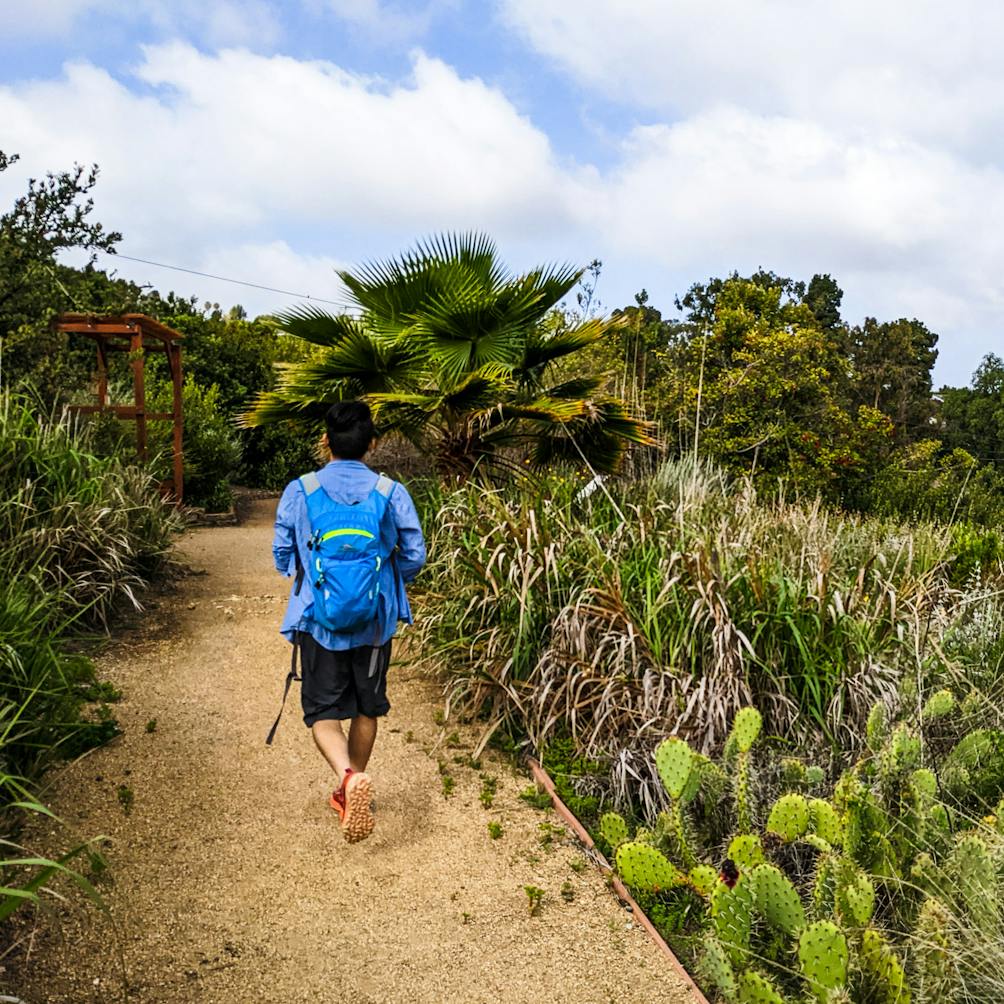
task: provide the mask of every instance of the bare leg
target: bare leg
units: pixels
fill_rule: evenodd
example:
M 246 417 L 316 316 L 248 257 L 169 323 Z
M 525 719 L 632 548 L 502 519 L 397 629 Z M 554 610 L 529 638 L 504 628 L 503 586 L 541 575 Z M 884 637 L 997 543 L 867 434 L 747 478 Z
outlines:
M 320 720 L 313 725 L 312 733 L 316 746 L 338 777 L 339 786 L 346 770 L 352 766 L 351 762 L 348 743 L 343 730 L 341 721 L 335 720 Z M 355 733 L 354 725 L 350 731 L 350 735 Z
M 347 748 L 353 771 L 365 771 L 372 751 L 377 733 L 378 719 L 359 715 L 352 720 L 349 732 Z

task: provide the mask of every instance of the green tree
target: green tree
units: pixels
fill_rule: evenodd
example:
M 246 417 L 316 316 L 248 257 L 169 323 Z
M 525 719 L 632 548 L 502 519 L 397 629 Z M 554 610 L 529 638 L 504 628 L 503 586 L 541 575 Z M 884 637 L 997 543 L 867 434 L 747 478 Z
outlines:
M 992 353 L 985 356 L 974 374 L 971 387 L 961 388 L 943 387 L 940 392 L 941 402 L 941 435 L 947 448 L 965 450 L 983 462 L 994 464 L 999 470 L 1004 471 L 1004 360 Z
M 90 219 L 94 201 L 88 195 L 97 182 L 98 170 L 96 164 L 88 170 L 77 164 L 72 171 L 46 175 L 43 180 L 29 179 L 27 192 L 16 199 L 12 207 L 0 216 L 0 334 L 5 334 L 23 324 L 34 322 L 49 309 L 60 292 L 56 258 L 61 251 L 76 248 L 90 251 L 92 264 L 97 250 L 112 251 L 122 235 L 104 230 L 102 225 Z M 0 152 L 0 173 L 9 169 L 20 158 Z
M 380 432 L 398 432 L 434 460 L 443 474 L 493 476 L 513 471 L 521 458 L 539 466 L 566 459 L 580 464 L 584 458 L 599 471 L 616 470 L 629 443 L 650 444 L 650 431 L 620 399 L 600 393 L 601 376 L 571 376 L 554 383 L 555 363 L 605 338 L 618 322 L 593 318 L 557 331 L 543 322 L 579 281 L 582 270 L 547 266 L 517 277 L 504 268 L 491 241 L 483 235 L 446 235 L 421 244 L 401 257 L 339 273 L 361 316 L 331 315 L 309 305 L 281 317 L 283 330 L 321 348 L 315 359 L 286 366 L 275 389 L 259 396 L 242 420 L 251 427 L 288 419 L 318 425 L 331 402 L 357 396 L 371 403 Z
M 815 274 L 810 281 L 804 295 L 804 302 L 808 305 L 820 327 L 826 332 L 834 332 L 841 328 L 842 323 L 840 307 L 844 293 L 833 278 L 828 274 Z
M 821 492 L 833 500 L 841 499 L 889 451 L 889 421 L 869 407 L 851 411 L 841 391 L 846 382 L 847 362 L 836 339 L 821 327 L 810 306 L 799 298 L 804 291 L 789 280 L 767 283 L 762 272 L 757 280 L 735 278 L 717 282 L 700 330 L 685 340 L 673 354 L 666 400 L 673 403 L 681 448 L 708 451 L 732 469 L 771 480 L 788 475 L 802 491 Z
M 881 323 L 873 318 L 866 318 L 863 324 L 850 329 L 850 351 L 852 367 L 852 388 L 857 401 L 883 412 L 893 420 L 897 444 L 914 442 L 932 435 L 932 420 L 935 410 L 932 394 L 931 371 L 938 355 L 935 347 L 938 336 L 919 320 L 902 318 L 894 321 Z

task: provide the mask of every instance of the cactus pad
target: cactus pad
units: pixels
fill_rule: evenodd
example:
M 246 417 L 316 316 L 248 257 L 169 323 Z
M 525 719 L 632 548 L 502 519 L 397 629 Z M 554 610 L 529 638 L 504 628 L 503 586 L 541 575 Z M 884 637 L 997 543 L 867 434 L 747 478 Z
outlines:
M 946 688 L 933 694 L 925 703 L 921 712 L 922 721 L 926 724 L 950 714 L 954 709 L 956 701 L 953 694 Z
M 614 850 L 628 839 L 628 828 L 626 822 L 620 814 L 613 812 L 607 812 L 601 818 L 599 824 L 599 833 L 609 846 Z
M 734 861 L 740 870 L 750 870 L 765 861 L 762 845 L 759 836 L 747 834 L 740 834 L 731 841 L 728 848 L 727 857 Z
M 898 956 L 879 933 L 873 929 L 866 929 L 862 936 L 859 955 L 860 962 L 865 978 L 868 999 L 885 1004 L 909 1004 L 911 997 L 907 984 L 903 966 Z
M 756 971 L 750 970 L 741 974 L 738 981 L 738 998 L 739 1004 L 785 1004 L 785 999 L 768 979 Z
M 821 799 L 811 799 L 808 803 L 811 829 L 813 833 L 831 845 L 840 845 L 842 841 L 842 825 L 838 814 L 830 803 Z
M 718 874 L 715 869 L 708 865 L 700 864 L 691 869 L 689 875 L 691 885 L 701 896 L 706 897 L 710 896 L 718 880 Z
M 873 752 L 877 753 L 886 739 L 887 719 L 885 706 L 880 702 L 872 706 L 866 725 L 866 741 L 868 746 Z
M 911 783 L 914 790 L 924 802 L 930 802 L 937 796 L 937 778 L 933 771 L 927 768 L 919 768 L 911 773 Z
M 767 824 L 767 830 L 779 836 L 786 842 L 791 842 L 804 835 L 808 828 L 810 819 L 808 803 L 803 796 L 789 793 L 780 797 L 771 809 Z
M 649 844 L 633 841 L 620 844 L 616 853 L 616 864 L 618 872 L 629 886 L 649 892 L 658 892 L 686 882 L 686 878 L 663 854 Z
M 732 727 L 732 737 L 739 753 L 748 753 L 759 736 L 762 726 L 762 718 L 759 711 L 751 707 L 746 707 L 739 710 L 735 716 Z
M 805 926 L 805 912 L 795 887 L 779 869 L 769 864 L 763 864 L 754 869 L 750 874 L 755 892 L 757 908 L 771 926 L 789 935 L 794 935 Z
M 959 902 L 974 925 L 988 933 L 997 927 L 996 870 L 988 846 L 980 836 L 970 834 L 959 838 L 948 862 L 948 868 Z
M 849 955 L 846 937 L 833 922 L 821 919 L 806 927 L 799 939 L 798 954 L 802 972 L 810 983 L 814 994 L 822 1001 L 827 1001 L 830 992 L 843 986 L 846 981 Z
M 733 965 L 741 965 L 748 953 L 750 933 L 753 917 L 754 895 L 753 887 L 748 875 L 741 875 L 732 889 L 725 882 L 718 882 L 712 892 L 710 911 L 713 929 L 727 950 Z
M 912 943 L 912 983 L 923 1000 L 932 1002 L 949 999 L 953 989 L 954 975 L 950 949 L 949 932 L 951 928 L 949 911 L 938 900 L 930 898 L 924 902 L 919 913 Z
M 852 926 L 863 927 L 871 920 L 875 903 L 875 889 L 869 877 L 863 872 L 848 863 L 839 879 L 836 894 L 837 905 L 844 920 Z
M 670 797 L 675 801 L 681 798 L 689 780 L 694 760 L 694 754 L 686 741 L 672 737 L 661 742 L 655 752 L 655 761 L 659 775 Z
M 709 982 L 714 985 L 727 1000 L 735 999 L 737 991 L 737 985 L 734 971 L 727 952 L 720 942 L 712 936 L 708 936 L 704 943 L 704 951 L 698 965 L 700 974 Z
M 821 784 L 825 779 L 825 773 L 823 769 L 816 765 L 811 765 L 806 768 L 806 783 L 810 786 L 815 786 Z

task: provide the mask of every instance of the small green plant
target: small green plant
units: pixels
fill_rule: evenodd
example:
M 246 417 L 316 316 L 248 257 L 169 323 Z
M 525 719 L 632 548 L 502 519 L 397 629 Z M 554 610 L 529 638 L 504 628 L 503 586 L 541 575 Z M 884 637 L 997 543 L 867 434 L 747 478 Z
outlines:
M 566 902 L 571 903 L 575 898 L 575 892 L 571 882 L 569 880 L 565 880 L 560 888 L 560 897 Z
M 587 861 L 581 857 L 576 857 L 569 862 L 569 866 L 575 873 L 581 873 L 587 868 Z
M 414 732 L 412 730 L 408 730 L 404 735 L 404 741 L 408 743 L 413 743 L 415 740 Z
M 486 809 L 492 808 L 494 798 L 497 791 L 497 778 L 489 775 L 481 775 L 482 784 L 479 799 L 483 807 Z
M 554 843 L 556 839 L 564 837 L 565 833 L 563 828 L 547 822 L 541 822 L 538 827 L 539 831 L 539 843 L 545 848 L 550 849 Z
M 524 885 L 524 891 L 527 897 L 530 916 L 536 916 L 539 912 L 545 894 L 544 890 L 534 885 Z
M 450 798 L 454 791 L 456 782 L 453 776 L 445 772 L 441 772 L 441 785 L 444 798 Z
M 81 690 L 81 696 L 83 700 L 96 703 L 115 703 L 121 700 L 123 695 L 121 690 L 109 681 L 92 681 Z
M 503 836 L 504 832 L 502 824 L 497 821 L 489 821 L 487 825 L 488 833 L 491 839 L 495 840 L 499 839 Z
M 145 727 L 145 731 L 147 734 L 151 734 L 155 732 L 157 728 L 157 718 L 152 718 L 147 721 Z
M 117 791 L 117 798 L 125 814 L 130 815 L 134 804 L 135 798 L 132 788 L 124 784 L 119 784 Z
M 441 727 L 445 725 L 446 719 L 444 711 L 441 709 L 436 709 L 433 714 L 433 723 Z
M 460 748 L 461 743 L 461 739 L 458 732 L 452 732 L 447 738 L 445 744 L 447 748 L 452 749 Z
M 531 785 L 522 791 L 519 796 L 521 799 L 537 809 L 547 809 L 551 807 L 551 799 L 548 793 L 539 788 L 537 785 Z

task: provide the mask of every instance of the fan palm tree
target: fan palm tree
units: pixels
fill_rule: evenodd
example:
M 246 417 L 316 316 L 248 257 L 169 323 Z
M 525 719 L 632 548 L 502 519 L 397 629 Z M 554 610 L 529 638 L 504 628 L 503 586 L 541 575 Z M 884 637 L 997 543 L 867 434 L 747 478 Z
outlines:
M 500 262 L 492 241 L 480 234 L 434 237 L 401 257 L 338 273 L 358 309 L 357 315 L 333 315 L 308 304 L 279 316 L 283 331 L 320 347 L 311 361 L 282 365 L 276 389 L 260 394 L 241 421 L 248 428 L 288 419 L 318 425 L 332 402 L 359 397 L 371 404 L 379 433 L 398 433 L 434 459 L 441 473 L 487 476 L 516 468 L 522 458 L 537 466 L 568 458 L 603 472 L 615 471 L 630 443 L 653 444 L 650 425 L 633 416 L 623 401 L 599 393 L 602 375 L 557 379 L 554 364 L 604 337 L 615 321 L 593 319 L 551 331 L 541 322 L 580 279 L 581 270 L 552 266 L 514 277 Z

